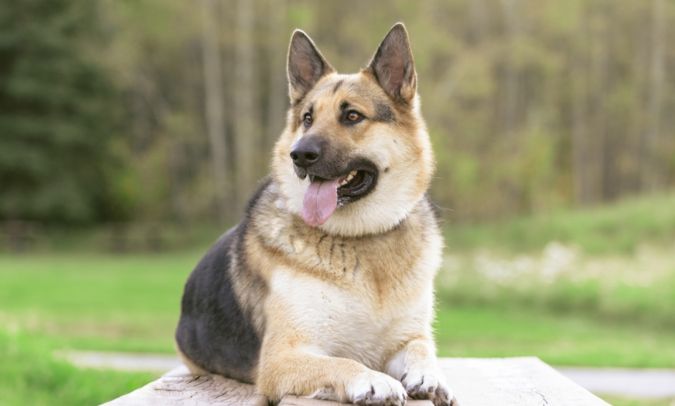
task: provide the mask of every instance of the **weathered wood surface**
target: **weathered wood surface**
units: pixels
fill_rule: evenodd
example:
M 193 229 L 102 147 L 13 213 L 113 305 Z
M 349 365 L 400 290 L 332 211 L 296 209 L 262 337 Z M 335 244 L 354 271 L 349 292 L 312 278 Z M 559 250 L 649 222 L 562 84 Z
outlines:
M 104 404 L 108 406 L 138 406 L 159 405 L 172 406 L 183 405 L 188 406 L 207 405 L 228 406 L 232 405 L 251 406 L 267 406 L 267 399 L 263 396 L 256 393 L 254 386 L 244 384 L 218 376 L 209 376 L 193 377 L 185 367 L 180 367 L 171 371 L 159 379 L 128 394 Z
M 343 403 L 317 400 L 313 399 L 301 398 L 293 396 L 287 396 L 280 402 L 279 406 L 341 406 L 346 405 Z M 433 406 L 432 402 L 424 400 L 409 400 L 406 402 L 406 406 Z
M 455 395 L 461 406 L 488 406 L 492 405 L 509 406 L 553 406 L 608 405 L 606 403 L 559 373 L 535 357 L 488 359 L 461 358 L 441 359 L 441 366 Z M 193 378 L 185 368 L 180 367 L 159 379 L 131 393 L 107 403 L 106 406 L 177 405 L 227 405 L 258 406 L 267 405 L 267 401 L 263 396 L 256 394 L 253 386 L 243 384 L 217 376 Z M 337 403 L 288 396 L 282 400 L 280 406 L 337 406 Z M 422 401 L 408 401 L 407 406 L 430 406 L 430 402 Z
M 503 405 L 538 406 L 543 405 L 554 406 L 609 405 L 602 400 L 570 380 L 536 357 L 522 357 L 520 358 L 484 359 L 466 358 L 447 358 L 440 361 L 450 386 L 461 406 Z

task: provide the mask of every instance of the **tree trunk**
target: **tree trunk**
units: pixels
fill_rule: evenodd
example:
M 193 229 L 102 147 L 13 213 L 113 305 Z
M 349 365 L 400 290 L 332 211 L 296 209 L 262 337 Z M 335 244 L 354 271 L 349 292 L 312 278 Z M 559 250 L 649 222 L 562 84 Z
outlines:
M 518 7 L 517 0 L 501 0 L 501 4 L 509 50 L 509 55 L 505 64 L 504 89 L 504 96 L 502 100 L 501 112 L 502 112 L 501 122 L 502 132 L 507 135 L 512 135 L 516 128 L 516 124 L 518 108 L 518 97 L 519 83 L 518 73 L 514 56 L 519 36 L 520 28 L 520 22 L 518 16 Z
M 607 140 L 607 121 L 608 117 L 607 106 L 609 55 L 610 42 L 608 26 L 607 5 L 601 5 L 593 13 L 592 19 L 593 25 L 591 30 L 590 43 L 591 47 L 590 52 L 591 57 L 590 76 L 590 81 L 593 85 L 590 89 L 592 115 L 592 122 L 591 126 L 593 134 L 589 137 L 591 141 L 588 166 L 588 172 L 586 176 L 590 181 L 591 202 L 595 203 L 600 202 L 606 198 L 605 171 L 605 161 L 608 157 L 604 147 Z
M 284 29 L 286 17 L 286 0 L 268 0 L 268 6 L 270 10 L 275 10 L 269 14 L 268 27 L 268 49 L 269 63 L 268 74 L 267 121 L 266 141 L 265 146 L 269 149 L 280 134 L 285 122 L 285 108 L 288 102 L 288 96 L 285 75 L 286 37 L 286 33 Z
M 650 65 L 648 111 L 648 127 L 644 135 L 641 145 L 641 186 L 643 190 L 652 191 L 661 186 L 662 182 L 660 170 L 659 141 L 663 99 L 663 91 L 665 79 L 664 59 L 666 28 L 666 13 L 664 0 L 652 0 L 651 48 L 652 48 Z
M 591 159 L 589 125 L 589 98 L 590 90 L 589 79 L 590 51 L 588 43 L 579 41 L 572 51 L 571 83 L 572 89 L 572 118 L 571 141 L 572 180 L 574 200 L 577 205 L 583 205 L 589 203 L 592 199 L 592 187 L 589 174 L 590 163 Z M 583 36 L 588 37 L 591 33 L 589 25 L 589 17 L 586 12 L 581 18 Z
M 487 7 L 486 8 L 485 0 L 474 0 L 469 3 L 469 17 L 471 21 L 470 27 L 471 33 L 471 40 L 476 44 L 480 44 L 487 34 L 489 23 Z
M 235 196 L 237 207 L 241 209 L 256 185 L 256 168 L 263 160 L 259 159 L 259 153 L 267 157 L 267 152 L 259 150 L 256 145 L 260 140 L 259 127 L 256 123 L 260 118 L 261 112 L 254 100 L 257 89 L 255 77 L 255 45 L 253 40 L 254 28 L 254 2 L 250 0 L 237 0 L 236 5 L 235 42 L 235 75 L 233 109 L 234 113 L 233 124 L 235 129 L 236 171 L 236 189 Z
M 202 24 L 202 44 L 206 118 L 206 128 L 209 139 L 212 173 L 214 184 L 214 196 L 216 201 L 217 217 L 219 222 L 223 223 L 228 212 L 228 183 L 226 167 L 226 159 L 227 155 L 225 137 L 224 101 L 220 52 L 218 38 L 218 13 L 217 0 L 201 0 Z

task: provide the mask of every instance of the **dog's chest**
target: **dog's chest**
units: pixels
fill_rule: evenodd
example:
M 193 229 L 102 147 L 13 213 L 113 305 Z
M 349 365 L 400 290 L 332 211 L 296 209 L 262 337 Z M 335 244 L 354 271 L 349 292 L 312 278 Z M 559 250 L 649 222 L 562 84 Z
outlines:
M 313 348 L 327 355 L 354 359 L 372 368 L 381 369 L 387 358 L 408 340 L 430 332 L 433 302 L 433 277 L 440 264 L 442 241 L 433 223 L 425 224 L 423 216 L 414 217 L 390 232 L 371 238 L 346 238 L 334 237 L 282 219 L 267 222 L 267 228 L 261 236 L 265 244 L 273 249 L 276 257 L 269 266 L 270 295 L 275 308 L 267 307 L 267 318 L 283 315 L 282 319 L 293 325 L 288 328 L 297 331 L 300 337 L 304 337 Z
M 431 318 L 432 295 L 431 280 L 416 287 L 402 287 L 406 292 L 388 292 L 392 295 L 385 302 L 366 281 L 357 279 L 353 284 L 341 285 L 309 275 L 303 275 L 281 269 L 273 279 L 272 287 L 273 293 L 282 299 L 284 311 L 297 329 L 310 340 L 311 345 L 327 355 L 350 358 L 357 360 L 372 368 L 381 368 L 387 356 L 412 335 L 425 329 Z M 404 301 L 393 299 L 404 296 Z

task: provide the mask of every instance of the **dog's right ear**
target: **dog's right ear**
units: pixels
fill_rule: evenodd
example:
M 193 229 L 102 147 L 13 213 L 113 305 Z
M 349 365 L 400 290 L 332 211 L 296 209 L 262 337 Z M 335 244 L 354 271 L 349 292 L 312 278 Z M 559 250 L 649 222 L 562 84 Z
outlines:
M 292 104 L 295 104 L 303 98 L 323 76 L 334 71 L 332 67 L 321 54 L 312 41 L 302 30 L 296 29 L 293 33 L 291 39 L 288 54 L 287 72 L 289 84 L 289 94 Z

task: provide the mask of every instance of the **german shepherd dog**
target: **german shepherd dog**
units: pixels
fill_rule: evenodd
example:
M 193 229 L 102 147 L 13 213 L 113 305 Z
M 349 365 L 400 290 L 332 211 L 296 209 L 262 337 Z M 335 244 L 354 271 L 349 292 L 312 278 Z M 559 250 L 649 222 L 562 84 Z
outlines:
M 437 364 L 431 326 L 434 300 L 433 280 L 440 263 L 443 243 L 434 211 L 426 196 L 434 168 L 431 146 L 419 106 L 414 65 L 406 28 L 400 23 L 393 26 L 376 51 L 368 67 L 355 74 L 337 74 L 305 33 L 297 29 L 291 37 L 287 68 L 291 106 L 287 116 L 287 124 L 274 148 L 270 178 L 264 182 L 249 202 L 243 221 L 223 235 L 200 261 L 186 283 L 176 338 L 180 355 L 194 374 L 214 373 L 252 384 L 273 403 L 287 394 L 371 405 L 403 405 L 407 397 L 433 400 L 434 405 L 451 405 L 456 403 Z

